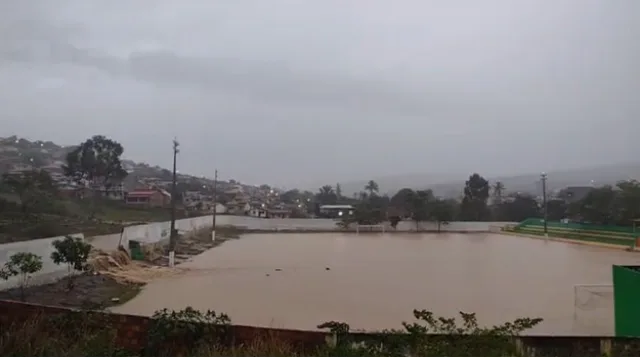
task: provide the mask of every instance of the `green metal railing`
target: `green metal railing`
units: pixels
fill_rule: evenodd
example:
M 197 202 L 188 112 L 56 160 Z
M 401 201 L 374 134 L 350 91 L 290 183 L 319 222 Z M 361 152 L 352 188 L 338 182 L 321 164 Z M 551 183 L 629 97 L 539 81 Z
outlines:
M 547 221 L 547 232 L 549 236 L 577 240 L 625 246 L 633 248 L 636 246 L 636 241 L 639 234 L 634 232 L 633 227 L 596 225 L 573 223 L 565 223 L 554 221 Z M 530 218 L 513 227 L 513 231 L 531 234 L 544 235 L 544 220 L 537 218 Z

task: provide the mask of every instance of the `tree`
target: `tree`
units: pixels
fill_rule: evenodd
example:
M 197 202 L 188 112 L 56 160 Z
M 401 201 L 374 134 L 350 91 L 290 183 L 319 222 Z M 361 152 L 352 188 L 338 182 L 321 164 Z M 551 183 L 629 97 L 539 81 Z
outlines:
M 514 194 L 509 202 L 504 202 L 499 206 L 500 218 L 505 221 L 512 222 L 521 222 L 528 218 L 541 217 L 541 210 L 535 198 L 526 194 Z
M 429 209 L 430 202 L 433 200 L 433 194 L 431 190 L 418 190 L 409 196 L 409 205 L 411 208 L 411 216 L 416 225 L 416 231 L 419 231 L 420 227 L 420 223 L 428 220 L 430 216 Z
M 20 299 L 25 302 L 26 294 L 26 290 L 31 276 L 41 270 L 43 265 L 41 257 L 32 253 L 21 252 L 12 255 L 9 257 L 9 261 L 5 263 L 2 269 L 0 269 L 0 278 L 6 280 L 14 276 L 20 276 L 19 284 L 20 294 Z
M 455 210 L 454 201 L 448 200 L 437 199 L 432 202 L 430 215 L 431 219 L 437 222 L 438 232 L 441 232 L 441 224 L 447 224 L 454 219 Z
M 619 181 L 616 186 L 618 190 L 616 207 L 618 210 L 618 224 L 627 225 L 631 224 L 632 220 L 640 218 L 640 182 L 633 180 L 626 181 Z
M 82 143 L 72 151 L 68 153 L 66 158 L 67 164 L 63 167 L 65 175 L 82 184 L 98 184 L 102 186 L 106 193 L 112 186 L 125 178 L 127 173 L 122 166 L 121 157 L 124 150 L 121 144 L 117 142 L 100 135 L 96 135 Z
M 15 174 L 4 174 L 2 177 L 2 184 L 8 188 L 19 197 L 22 214 L 26 218 L 30 216 L 36 206 L 50 199 L 52 194 L 56 191 L 55 185 L 49 174 L 43 170 L 34 170 L 17 175 Z
M 465 183 L 464 192 L 464 196 L 461 205 L 461 219 L 468 221 L 478 221 L 487 220 L 489 215 L 489 211 L 487 207 L 487 200 L 489 196 L 489 185 L 488 181 L 478 174 L 474 172 Z
M 396 211 L 398 215 L 405 217 L 409 216 L 411 213 L 411 204 L 410 197 L 416 193 L 412 189 L 408 188 L 404 188 L 400 190 L 391 198 L 390 203 L 391 207 Z
M 502 203 L 502 198 L 505 188 L 504 184 L 500 181 L 496 181 L 494 185 L 493 186 L 493 192 L 494 204 L 498 205 Z
M 390 199 L 387 195 L 381 196 L 373 195 L 375 196 L 369 196 L 362 200 L 361 200 L 354 205 L 354 214 L 344 217 L 338 225 L 346 229 L 351 223 L 356 223 L 360 225 L 376 225 L 387 220 L 387 211 Z
M 379 187 L 377 183 L 373 180 L 370 180 L 365 187 L 365 191 L 368 191 L 370 197 L 378 193 L 379 191 Z
M 296 189 L 292 189 L 294 190 L 290 190 L 286 191 L 280 195 L 280 199 L 281 199 L 283 203 L 289 204 L 293 204 L 296 203 L 296 200 L 299 200 L 301 196 L 300 191 Z
M 316 201 L 321 205 L 327 205 L 336 204 L 337 202 L 337 197 L 333 189 L 330 185 L 325 185 L 320 188 L 318 194 L 316 194 Z
M 618 215 L 619 211 L 617 206 L 619 202 L 616 191 L 612 187 L 608 185 L 603 187 L 595 188 L 592 190 L 580 201 L 570 206 L 570 211 L 574 216 L 578 216 L 580 220 L 595 224 L 614 224 L 619 220 Z
M 80 238 L 74 238 L 70 236 L 66 236 L 64 240 L 55 240 L 52 244 L 55 250 L 51 255 L 51 258 L 55 264 L 67 264 L 68 272 L 68 289 L 71 290 L 74 286 L 74 282 L 75 272 L 82 272 L 88 269 L 87 263 L 92 246 L 90 244 L 86 243 Z
M 551 221 L 558 221 L 563 219 L 567 217 L 568 211 L 568 207 L 567 203 L 563 200 L 559 199 L 552 199 L 547 201 L 547 219 Z M 544 207 L 541 208 L 544 209 Z
M 375 202 L 371 200 L 367 200 L 359 203 L 355 207 L 353 220 L 360 225 L 375 225 L 379 224 L 385 220 L 385 211 Z

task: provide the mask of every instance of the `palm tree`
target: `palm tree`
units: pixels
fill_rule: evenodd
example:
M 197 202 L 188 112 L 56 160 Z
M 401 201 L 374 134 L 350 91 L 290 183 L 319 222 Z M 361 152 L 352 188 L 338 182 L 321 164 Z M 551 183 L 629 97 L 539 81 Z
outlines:
M 328 185 L 327 185 L 320 187 L 318 194 L 316 195 L 317 201 L 321 204 L 335 204 L 337 200 L 337 198 L 334 191 L 332 186 Z
M 494 184 L 493 188 L 494 204 L 498 204 L 502 203 L 502 199 L 505 188 L 504 184 L 502 182 L 498 181 Z
M 370 180 L 365 187 L 365 190 L 368 191 L 370 196 L 373 196 L 379 192 L 379 187 L 377 183 L 373 180 Z
M 326 186 L 322 186 L 319 190 L 319 193 L 322 195 L 328 195 L 333 193 L 333 188 L 329 185 L 324 185 Z

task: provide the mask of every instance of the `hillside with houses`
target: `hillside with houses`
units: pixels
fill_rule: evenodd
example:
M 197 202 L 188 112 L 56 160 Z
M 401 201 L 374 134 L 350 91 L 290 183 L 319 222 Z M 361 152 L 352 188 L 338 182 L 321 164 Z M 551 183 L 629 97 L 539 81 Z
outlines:
M 172 172 L 164 168 L 122 159 L 122 167 L 128 173 L 123 180 L 107 188 L 99 184 L 80 184 L 63 173 L 67 154 L 73 150 L 75 146 L 61 146 L 49 141 L 32 141 L 15 136 L 0 138 L 0 174 L 18 175 L 40 169 L 48 173 L 60 195 L 73 199 L 81 199 L 96 195 L 112 203 L 134 208 L 151 209 L 169 208 L 171 200 Z M 234 180 L 216 181 L 203 177 L 199 177 L 177 172 L 176 187 L 178 208 L 185 214 L 209 214 L 215 210 L 219 215 L 224 213 L 262 217 L 288 217 L 292 216 L 307 217 L 308 206 L 302 206 L 300 197 L 285 202 L 279 197 L 283 192 L 265 185 L 257 186 L 243 184 Z
M 478 173 L 471 174 L 467 180 L 456 185 L 463 194 L 457 198 L 448 197 L 430 189 L 422 190 L 405 187 L 392 194 L 385 194 L 374 179 L 361 186 L 360 192 L 347 196 L 340 183 L 324 185 L 314 192 L 295 189 L 284 191 L 265 185 L 256 186 L 242 184 L 234 180 L 220 181 L 178 173 L 176 179 L 176 190 L 173 194 L 173 173 L 167 169 L 119 158 L 125 150 L 120 144 L 102 136 L 94 136 L 76 147 L 63 147 L 48 141 L 31 141 L 13 136 L 0 139 L 0 213 L 0 240 L 38 238 L 79 232 L 96 235 L 119 232 L 126 225 L 154 221 L 168 221 L 174 211 L 177 218 L 216 214 L 244 215 L 259 218 L 291 218 L 324 217 L 339 218 L 344 223 L 373 224 L 392 219 L 396 224 L 399 219 L 448 221 L 457 220 L 471 220 L 520 221 L 545 214 L 551 219 L 559 220 L 567 218 L 599 222 L 608 207 L 592 208 L 604 202 L 615 202 L 618 207 L 628 207 L 615 214 L 615 221 L 628 223 L 639 211 L 628 204 L 635 201 L 640 185 L 635 179 L 624 180 L 625 175 L 617 176 L 623 179 L 614 186 L 597 185 L 594 179 L 588 184 L 558 187 L 559 174 L 543 175 L 522 188 L 530 191 L 514 191 L 518 185 L 509 186 L 499 180 L 488 180 Z M 110 163 L 104 162 L 105 155 L 95 153 L 106 148 L 118 158 Z M 100 168 L 115 168 L 116 177 L 111 175 Z M 175 211 L 170 209 L 175 202 Z

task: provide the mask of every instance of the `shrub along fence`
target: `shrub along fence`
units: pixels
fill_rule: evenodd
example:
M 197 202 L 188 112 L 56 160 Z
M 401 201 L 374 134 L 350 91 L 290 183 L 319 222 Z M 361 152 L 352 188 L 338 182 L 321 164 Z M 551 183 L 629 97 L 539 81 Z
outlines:
M 351 333 L 343 324 L 331 322 L 332 332 L 288 330 L 232 325 L 226 325 L 228 317 L 210 312 L 204 315 L 188 309 L 178 313 L 163 311 L 152 318 L 136 316 L 81 311 L 0 300 L 0 355 L 25 355 L 42 356 L 55 354 L 57 345 L 68 355 L 115 355 L 119 351 L 138 356 L 189 355 L 219 355 L 218 350 L 194 351 L 189 348 L 203 338 L 225 348 L 235 348 L 233 355 L 293 356 L 297 355 L 316 356 L 397 356 L 406 355 L 406 346 L 415 346 L 417 335 L 420 348 L 412 350 L 410 355 L 441 356 L 433 353 L 448 348 L 448 355 L 454 355 L 451 349 L 460 342 L 460 347 L 455 352 L 456 356 L 510 357 L 514 356 L 563 357 L 640 356 L 640 339 L 600 337 L 525 336 L 509 338 L 507 342 L 515 347 L 512 353 L 504 354 L 504 347 L 496 344 L 505 342 L 494 335 L 484 335 L 471 338 L 455 334 L 456 328 L 448 335 L 381 333 Z M 68 344 L 79 339 L 87 339 L 79 344 L 74 342 L 71 352 Z M 185 324 L 180 320 L 186 318 L 196 323 Z M 28 322 L 45 319 L 46 323 L 37 324 Z M 367 345 L 367 350 L 353 348 L 358 345 Z M 39 349 L 35 346 L 46 346 Z
M 549 236 L 588 242 L 594 242 L 635 248 L 637 246 L 636 242 L 640 232 L 635 232 L 633 227 L 613 226 L 609 226 L 573 223 L 565 223 L 554 221 L 547 221 L 547 231 Z M 513 227 L 505 227 L 505 230 L 535 235 L 544 235 L 544 220 L 537 218 L 530 218 Z

